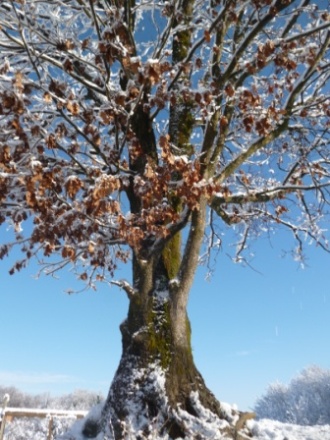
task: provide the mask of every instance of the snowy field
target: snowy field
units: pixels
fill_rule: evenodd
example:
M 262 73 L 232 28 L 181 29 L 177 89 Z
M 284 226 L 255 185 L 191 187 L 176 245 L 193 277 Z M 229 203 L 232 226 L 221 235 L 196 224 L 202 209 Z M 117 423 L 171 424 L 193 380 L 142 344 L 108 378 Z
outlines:
M 324 425 L 309 427 L 282 423 L 275 421 L 265 419 L 258 421 L 252 421 L 248 422 L 248 426 L 251 430 L 253 434 L 253 439 L 258 440 L 330 440 L 330 425 Z M 24 420 L 20 419 L 7 425 L 4 440 L 46 440 L 47 436 L 47 424 L 46 420 Z M 71 420 L 62 420 L 55 424 L 56 428 L 55 438 L 69 428 Z
M 302 426 L 282 423 L 266 419 L 264 419 L 257 422 L 253 421 L 248 422 L 248 426 L 252 431 L 254 440 L 330 440 L 330 425 L 323 425 L 310 427 L 308 426 Z

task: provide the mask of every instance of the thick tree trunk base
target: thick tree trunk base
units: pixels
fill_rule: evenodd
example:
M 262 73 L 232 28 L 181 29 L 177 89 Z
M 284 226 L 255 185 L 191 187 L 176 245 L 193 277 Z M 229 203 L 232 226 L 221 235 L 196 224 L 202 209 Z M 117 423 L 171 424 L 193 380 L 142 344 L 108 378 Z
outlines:
M 174 440 L 178 439 L 197 440 L 241 440 L 249 438 L 248 431 L 242 432 L 246 417 L 228 405 L 220 404 L 205 384 L 194 363 L 191 347 L 191 333 L 190 324 L 184 307 L 180 307 L 180 302 L 173 301 L 174 293 L 169 294 L 167 278 L 163 273 L 163 266 L 158 267 L 159 273 L 150 265 L 145 265 L 145 271 L 136 277 L 142 282 L 139 292 L 145 292 L 142 302 L 139 295 L 132 296 L 127 320 L 121 325 L 123 348 L 123 354 L 104 406 L 98 414 L 92 412 L 80 425 L 80 432 L 77 436 L 73 431 L 62 440 L 82 440 L 86 439 L 107 440 Z M 158 276 L 157 281 L 153 281 L 156 272 Z
M 218 403 L 214 396 L 205 386 L 202 378 L 196 370 L 197 375 L 195 383 L 190 387 L 194 389 L 197 382 L 200 391 L 195 390 L 184 396 L 187 391 L 187 385 L 183 384 L 181 400 L 178 404 L 170 403 L 171 399 L 167 391 L 168 372 L 156 364 L 150 364 L 146 367 L 138 365 L 140 359 L 130 355 L 122 358 L 121 362 L 113 382 L 107 399 L 101 413 L 96 415 L 92 413 L 83 421 L 76 422 L 80 425 L 80 434 L 75 429 L 60 438 L 64 440 L 78 440 L 89 439 L 106 440 L 173 440 L 177 439 L 198 440 L 246 440 L 251 438 L 248 431 L 245 427 L 245 423 L 252 415 L 244 413 L 240 413 L 228 405 Z M 212 406 L 212 411 L 208 406 Z
M 182 338 L 173 337 L 176 330 L 168 296 L 158 292 L 143 302 L 149 308 L 141 308 L 139 301 L 131 301 L 128 319 L 121 326 L 123 341 L 123 354 L 104 406 L 97 414 L 92 412 L 83 422 L 77 422 L 80 426 L 80 433 L 74 434 L 74 429 L 61 440 L 84 440 L 89 438 L 99 440 L 174 440 L 178 439 L 197 440 L 241 440 L 250 438 L 248 431 L 243 429 L 247 417 L 228 405 L 220 404 L 205 384 L 201 375 L 195 366 L 191 349 L 189 321 L 185 314 L 180 327 Z

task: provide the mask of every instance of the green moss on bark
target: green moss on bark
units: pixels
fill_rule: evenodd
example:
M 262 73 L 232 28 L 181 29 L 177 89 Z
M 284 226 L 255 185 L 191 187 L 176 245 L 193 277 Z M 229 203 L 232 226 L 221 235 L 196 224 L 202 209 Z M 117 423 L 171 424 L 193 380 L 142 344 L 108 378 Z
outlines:
M 181 260 L 181 236 L 178 232 L 166 245 L 163 251 L 162 258 L 163 256 L 163 261 L 168 277 L 170 280 L 176 277 L 180 266 Z
M 148 339 L 147 343 L 148 351 L 151 357 L 160 361 L 160 364 L 163 369 L 167 369 L 171 360 L 171 332 L 170 317 L 169 304 L 165 303 L 161 305 L 161 310 L 159 310 L 159 304 L 154 300 L 155 307 L 150 311 L 148 318 Z
M 192 131 L 195 124 L 195 118 L 192 113 L 193 107 L 193 103 L 185 103 L 183 108 L 179 113 L 179 117 L 177 133 L 178 139 L 178 146 L 181 152 L 181 154 L 185 154 L 189 156 L 194 153 L 194 149 L 190 141 Z
M 175 42 L 173 45 L 173 59 L 176 60 L 183 60 L 187 55 L 191 39 L 191 32 L 187 30 L 186 31 L 182 31 L 177 33 L 176 37 L 177 37 Z
M 191 42 L 191 35 L 190 24 L 192 19 L 193 9 L 194 4 L 196 0 L 183 0 L 181 4 L 181 9 L 182 15 L 180 21 L 175 20 L 174 27 L 179 26 L 185 25 L 187 28 L 178 32 L 177 33 L 173 43 L 173 62 L 174 64 L 183 60 L 186 58 Z

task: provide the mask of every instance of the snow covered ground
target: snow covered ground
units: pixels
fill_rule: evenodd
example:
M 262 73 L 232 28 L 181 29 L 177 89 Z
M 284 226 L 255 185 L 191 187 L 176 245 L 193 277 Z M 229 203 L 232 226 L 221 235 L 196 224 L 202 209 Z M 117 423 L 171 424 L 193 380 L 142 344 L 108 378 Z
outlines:
M 330 440 L 330 425 L 322 425 L 310 427 L 283 423 L 267 419 L 263 419 L 258 421 L 249 421 L 248 426 L 252 431 L 253 435 L 253 439 L 258 440 Z
M 248 426 L 253 431 L 253 440 L 330 440 L 330 425 L 322 425 L 311 427 L 302 426 L 282 423 L 266 419 L 258 421 L 249 421 Z M 47 424 L 45 420 L 23 420 L 11 423 L 7 425 L 4 440 L 45 440 L 47 437 Z M 56 427 L 57 434 L 63 433 L 63 430 L 68 429 L 68 424 L 69 420 L 62 420 L 57 422 Z

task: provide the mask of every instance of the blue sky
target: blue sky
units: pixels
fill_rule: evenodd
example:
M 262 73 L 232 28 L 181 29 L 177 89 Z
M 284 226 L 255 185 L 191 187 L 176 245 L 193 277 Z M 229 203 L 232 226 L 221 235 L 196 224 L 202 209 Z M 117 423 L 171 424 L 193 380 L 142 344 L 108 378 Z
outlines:
M 324 368 L 330 368 L 329 342 L 330 338 L 330 304 L 329 271 L 330 255 L 312 246 L 307 248 L 308 268 L 302 270 L 290 257 L 282 258 L 282 249 L 289 246 L 290 236 L 283 232 L 275 236 L 271 245 L 267 239 L 260 239 L 254 246 L 255 256 L 253 265 L 259 272 L 236 265 L 226 256 L 226 248 L 219 255 L 215 273 L 210 282 L 205 281 L 203 267 L 198 273 L 191 295 L 189 309 L 193 332 L 193 347 L 196 363 L 208 385 L 220 400 L 236 404 L 243 410 L 250 409 L 269 383 L 279 380 L 286 383 L 307 365 L 316 364 Z M 125 294 L 114 287 L 101 286 L 97 292 L 92 291 L 71 295 L 64 293 L 65 288 L 77 287 L 73 276 L 64 270 L 59 281 L 45 276 L 35 281 L 33 277 L 38 268 L 32 265 L 27 269 L 13 276 L 7 274 L 13 258 L 1 262 L 0 322 L 1 342 L 0 385 L 15 385 L 22 390 L 35 393 L 48 392 L 55 394 L 67 393 L 79 388 L 89 389 L 106 394 L 120 357 L 121 343 L 118 326 L 125 317 L 127 305 Z M 119 274 L 120 279 L 128 275 L 125 267 Z M 4 242 L 7 232 L 3 226 L 0 231 Z

